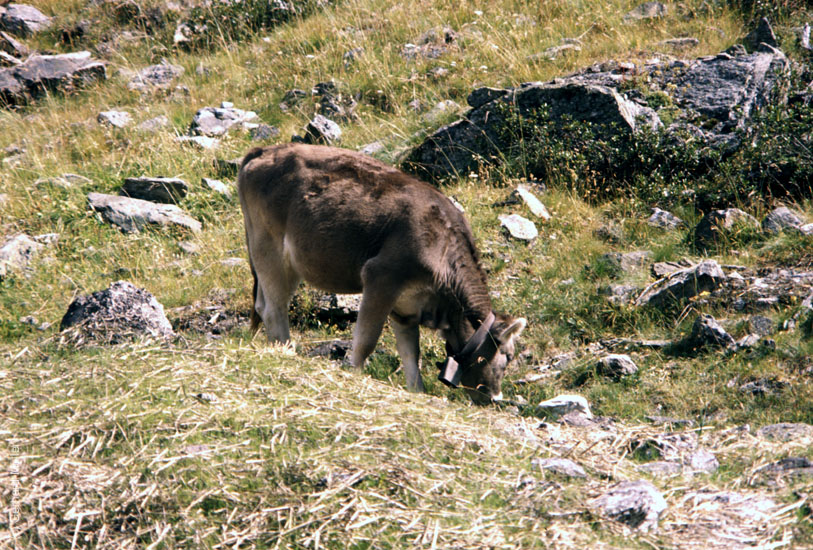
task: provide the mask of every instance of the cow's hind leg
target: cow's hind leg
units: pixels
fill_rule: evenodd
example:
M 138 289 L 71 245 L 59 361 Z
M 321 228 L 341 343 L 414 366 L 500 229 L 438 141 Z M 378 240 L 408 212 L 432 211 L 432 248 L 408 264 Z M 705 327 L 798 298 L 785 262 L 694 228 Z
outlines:
M 397 319 L 391 316 L 391 326 L 396 338 L 396 344 L 399 355 L 401 359 L 408 389 L 415 392 L 423 392 L 424 388 L 419 369 L 419 359 L 420 355 L 419 346 L 419 327 L 418 316 Z
M 287 342 L 290 338 L 288 311 L 291 297 L 297 286 L 299 279 L 287 263 L 279 248 L 270 243 L 260 249 L 251 251 L 252 262 L 257 278 L 257 288 L 255 296 L 255 310 L 262 319 L 269 342 Z

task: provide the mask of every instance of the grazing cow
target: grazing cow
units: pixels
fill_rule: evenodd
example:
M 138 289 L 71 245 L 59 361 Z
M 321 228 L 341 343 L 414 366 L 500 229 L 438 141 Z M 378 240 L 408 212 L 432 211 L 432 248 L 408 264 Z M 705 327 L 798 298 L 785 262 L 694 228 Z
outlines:
M 514 353 L 514 343 L 527 321 L 493 312 L 485 274 L 480 265 L 470 226 L 452 201 L 435 188 L 392 167 L 357 152 L 323 146 L 289 144 L 250 150 L 242 161 L 238 182 L 253 280 L 252 328 L 256 330 L 263 321 L 269 341 L 289 341 L 288 310 L 291 296 L 302 279 L 313 286 L 334 293 L 363 293 L 354 334 L 351 363 L 360 368 L 373 350 L 389 316 L 410 391 L 424 391 L 419 369 L 419 325 L 439 330 L 446 341 L 447 360 L 439 364 L 441 380 L 449 386 L 465 388 L 474 401 L 479 403 L 502 399 L 501 382 Z

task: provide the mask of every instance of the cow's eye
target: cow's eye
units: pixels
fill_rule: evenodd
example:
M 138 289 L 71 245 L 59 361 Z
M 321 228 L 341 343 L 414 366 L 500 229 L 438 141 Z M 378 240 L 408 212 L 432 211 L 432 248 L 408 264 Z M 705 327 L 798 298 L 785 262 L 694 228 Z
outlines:
M 506 356 L 506 362 L 509 363 L 514 359 L 514 354 L 512 353 L 507 353 Z

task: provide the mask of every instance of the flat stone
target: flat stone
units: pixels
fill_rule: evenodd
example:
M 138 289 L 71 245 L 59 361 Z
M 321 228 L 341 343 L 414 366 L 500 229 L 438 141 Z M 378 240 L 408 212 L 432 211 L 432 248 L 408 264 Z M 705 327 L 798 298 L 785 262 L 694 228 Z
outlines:
M 652 213 L 646 222 L 651 226 L 658 227 L 669 230 L 676 229 L 685 226 L 685 222 L 680 218 L 665 210 L 656 207 L 652 209 Z
M 23 4 L 8 4 L 7 8 L 0 18 L 0 28 L 16 35 L 26 37 L 37 33 L 49 27 L 52 23 L 52 18 L 46 16 L 37 9 L 31 6 Z
M 121 194 L 128 197 L 161 203 L 174 204 L 178 202 L 187 195 L 190 186 L 182 179 L 176 178 L 154 177 L 144 176 L 142 177 L 136 177 L 126 178 L 121 190 Z
M 71 303 L 60 324 L 60 332 L 73 327 L 86 338 L 117 343 L 136 337 L 170 338 L 175 334 L 164 312 L 164 308 L 149 291 L 135 287 L 131 282 L 117 281 L 107 289 L 77 298 Z
M 671 48 L 675 50 L 686 50 L 695 47 L 699 45 L 699 39 L 692 37 L 684 37 L 680 38 L 668 39 L 658 43 L 659 46 L 667 47 Z
M 50 92 L 70 92 L 92 81 L 107 79 L 105 63 L 91 58 L 90 51 L 56 55 L 35 55 L 30 57 L 20 66 L 0 70 L 0 104 L 12 105 L 25 103 L 30 97 L 36 99 Z
M 44 245 L 27 235 L 22 233 L 13 236 L 7 239 L 0 248 L 0 280 L 4 279 L 10 272 L 22 270 L 29 266 L 33 259 L 38 254 L 44 249 Z
M 148 225 L 173 225 L 188 229 L 196 233 L 202 229 L 201 223 L 182 211 L 179 207 L 171 204 L 160 204 L 133 198 L 95 193 L 89 193 L 88 198 L 90 208 L 100 213 L 105 220 L 128 233 L 137 232 Z
M 613 379 L 618 380 L 624 377 L 636 374 L 639 370 L 637 366 L 628 355 L 620 354 L 611 354 L 601 358 L 596 365 L 596 370 L 599 375 L 608 377 Z
M 144 92 L 168 87 L 172 82 L 183 74 L 185 70 L 182 66 L 166 63 L 148 66 L 138 71 L 132 78 L 127 85 L 128 89 Z
M 618 484 L 603 495 L 591 502 L 589 506 L 602 516 L 617 521 L 644 532 L 656 530 L 661 513 L 666 510 L 667 504 L 661 493 L 650 483 L 646 481 L 626 481 Z
M 649 306 L 660 307 L 674 301 L 682 301 L 693 297 L 703 292 L 711 292 L 720 287 L 727 277 L 715 260 L 705 260 L 696 266 L 677 271 L 650 285 L 640 294 L 634 303 L 638 306 Z
M 533 214 L 539 218 L 546 221 L 550 220 L 551 216 L 544 204 L 538 199 L 527 185 L 519 185 L 516 190 L 516 192 L 520 198 Z
M 554 418 L 562 416 L 572 412 L 576 412 L 588 418 L 593 418 L 588 402 L 584 397 L 577 395 L 561 395 L 538 404 L 536 408 L 538 412 Z
M 756 435 L 765 439 L 787 442 L 792 441 L 804 441 L 813 438 L 813 425 L 802 423 L 780 423 L 776 424 L 768 425 L 758 428 Z
M 132 121 L 132 117 L 128 112 L 112 110 L 110 111 L 106 111 L 100 112 L 97 116 L 97 121 L 101 124 L 117 128 L 124 128 L 130 125 Z
M 502 227 L 504 227 L 512 237 L 522 240 L 531 241 L 538 237 L 538 231 L 533 222 L 517 214 L 505 215 L 503 214 L 498 216 Z
M 583 467 L 572 460 L 560 458 L 549 458 L 541 459 L 537 458 L 532 460 L 533 465 L 544 471 L 549 471 L 566 477 L 585 478 L 588 476 Z

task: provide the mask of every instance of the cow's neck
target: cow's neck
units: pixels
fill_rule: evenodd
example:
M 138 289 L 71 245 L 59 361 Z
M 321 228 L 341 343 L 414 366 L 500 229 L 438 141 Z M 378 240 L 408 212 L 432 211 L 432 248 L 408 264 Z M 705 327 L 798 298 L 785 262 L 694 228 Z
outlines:
M 447 353 L 457 354 L 492 311 L 492 306 L 485 275 L 475 257 L 470 261 L 460 262 L 451 270 L 446 291 L 445 309 L 449 327 L 442 332 L 446 340 Z

